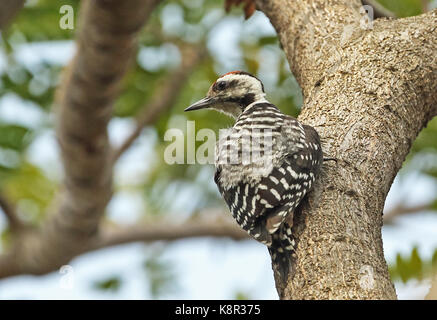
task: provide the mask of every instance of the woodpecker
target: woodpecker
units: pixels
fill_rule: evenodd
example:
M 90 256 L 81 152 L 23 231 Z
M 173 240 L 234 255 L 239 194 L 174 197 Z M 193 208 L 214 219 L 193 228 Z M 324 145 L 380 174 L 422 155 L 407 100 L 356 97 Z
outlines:
M 272 258 L 273 268 L 284 281 L 289 273 L 291 258 L 295 251 L 296 244 L 292 229 L 294 212 L 305 196 L 313 187 L 318 176 L 323 159 L 319 136 L 315 129 L 280 111 L 277 107 L 266 100 L 264 86 L 258 78 L 244 71 L 234 71 L 221 76 L 211 86 L 205 98 L 189 106 L 185 111 L 189 111 L 210 108 L 224 113 L 236 119 L 235 124 L 219 140 L 216 147 L 215 170 L 214 180 L 231 213 L 237 222 L 251 237 L 267 246 Z

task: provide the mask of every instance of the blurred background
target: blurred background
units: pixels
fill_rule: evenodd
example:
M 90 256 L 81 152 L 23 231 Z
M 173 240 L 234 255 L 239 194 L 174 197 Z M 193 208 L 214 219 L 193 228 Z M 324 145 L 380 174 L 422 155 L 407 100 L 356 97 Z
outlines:
M 203 97 L 211 83 L 221 74 L 234 70 L 245 70 L 256 75 L 264 82 L 268 99 L 286 113 L 298 116 L 302 103 L 301 91 L 291 73 L 272 26 L 264 15 L 258 11 L 245 22 L 241 10 L 235 9 L 228 15 L 223 11 L 223 1 L 203 0 L 162 1 L 140 34 L 138 54 L 125 80 L 108 130 L 112 144 L 118 147 L 135 128 L 138 115 L 153 101 L 155 93 L 180 69 L 186 51 L 207 52 L 192 61 L 192 71 L 184 79 L 184 85 L 172 92 L 173 104 L 151 125 L 146 126 L 131 147 L 120 156 L 114 172 L 114 195 L 107 209 L 104 223 L 127 226 L 146 221 L 184 221 L 201 214 L 227 211 L 213 181 L 214 165 L 167 165 L 163 158 L 163 151 L 169 142 L 164 141 L 164 134 L 168 128 L 178 128 L 186 132 L 186 120 L 196 120 L 196 129 L 211 128 L 215 131 L 232 125 L 232 120 L 218 113 L 203 112 L 184 114 L 183 109 L 191 103 Z M 0 280 L 0 299 L 277 299 L 269 256 L 265 247 L 253 241 L 206 237 L 168 242 L 134 243 L 104 249 L 81 255 L 60 271 L 43 276 L 19 276 Z M 21 219 L 37 226 L 43 220 L 62 181 L 62 167 L 54 131 L 54 93 L 61 80 L 61 72 L 75 53 L 76 18 L 73 29 L 59 28 L 60 8 L 63 4 L 71 5 L 77 18 L 80 1 L 29 0 L 10 26 L 2 32 L 0 42 L 0 196 L 6 198 L 15 206 Z M 383 236 L 385 255 L 400 299 L 423 299 L 430 287 L 430 276 L 437 268 L 437 119 L 433 119 L 421 133 L 388 195 L 384 216 Z M 437 1 L 405 0 L 383 0 L 379 2 L 400 17 L 416 15 L 437 6 Z M 5 216 L 0 211 L 0 252 L 7 250 L 10 240 L 10 234 Z

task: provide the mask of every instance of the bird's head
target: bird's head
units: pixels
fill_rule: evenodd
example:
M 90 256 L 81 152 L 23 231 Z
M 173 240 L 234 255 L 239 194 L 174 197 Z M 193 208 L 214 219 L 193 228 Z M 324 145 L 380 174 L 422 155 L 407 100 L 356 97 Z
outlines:
M 254 76 L 244 71 L 234 71 L 225 74 L 217 79 L 210 88 L 205 98 L 204 98 L 185 109 L 185 111 L 189 111 L 207 108 L 214 109 L 236 118 L 244 111 L 247 106 L 256 101 L 264 100 L 265 98 L 264 86 L 260 80 Z

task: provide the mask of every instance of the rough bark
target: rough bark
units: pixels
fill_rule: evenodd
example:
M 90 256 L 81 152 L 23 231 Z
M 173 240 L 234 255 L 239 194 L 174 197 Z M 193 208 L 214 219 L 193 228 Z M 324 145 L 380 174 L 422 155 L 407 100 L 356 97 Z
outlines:
M 390 279 L 383 251 L 381 232 L 383 205 L 391 185 L 418 133 L 437 112 L 437 11 L 414 17 L 396 20 L 380 19 L 373 22 L 373 28 L 360 28 L 360 1 L 316 0 L 288 1 L 284 0 L 268 1 L 258 0 L 257 5 L 268 17 L 276 30 L 292 71 L 301 86 L 304 97 L 304 107 L 298 119 L 317 128 L 321 138 L 325 157 L 335 157 L 337 162 L 325 162 L 322 176 L 300 213 L 295 215 L 296 235 L 299 240 L 293 270 L 286 283 L 275 282 L 281 299 L 396 299 L 396 294 Z

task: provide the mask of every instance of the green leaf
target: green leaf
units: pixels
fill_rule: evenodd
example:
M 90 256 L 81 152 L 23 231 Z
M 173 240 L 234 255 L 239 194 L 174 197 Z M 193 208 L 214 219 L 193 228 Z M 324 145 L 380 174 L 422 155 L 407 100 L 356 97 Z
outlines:
M 437 211 L 437 199 L 433 201 L 430 207 L 431 210 L 433 210 Z
M 258 73 L 259 65 L 259 61 L 256 59 L 251 58 L 247 57 L 245 57 L 244 60 L 246 66 L 249 73 L 257 75 L 256 74 Z
M 258 42 L 260 46 L 269 45 L 273 45 L 278 43 L 278 37 L 276 36 L 267 36 L 265 37 L 261 37 Z
M 159 256 L 154 256 L 147 259 L 144 264 L 144 268 L 147 274 L 149 281 L 149 285 L 150 293 L 153 298 L 157 298 L 163 294 L 168 293 L 175 289 L 176 285 L 176 278 L 170 262 L 162 260 Z
M 409 277 L 409 273 L 408 266 L 404 261 L 401 256 L 399 252 L 396 256 L 396 267 L 394 270 L 396 271 L 395 275 L 399 277 L 400 277 L 403 283 L 406 283 L 408 281 Z
M 30 136 L 30 129 L 17 125 L 0 124 L 0 147 L 12 149 L 18 151 L 22 151 L 28 144 Z
M 432 264 L 432 270 L 433 274 L 437 273 L 437 249 L 436 249 L 433 254 L 431 262 Z
M 2 187 L 5 194 L 10 200 L 19 210 L 22 209 L 22 214 L 30 220 L 36 223 L 45 215 L 47 209 L 55 194 L 56 186 L 53 181 L 49 180 L 39 168 L 29 163 L 24 163 L 16 170 L 9 175 L 3 183 Z
M 410 256 L 406 258 L 402 257 L 399 252 L 396 256 L 396 262 L 389 266 L 389 271 L 391 276 L 393 280 L 399 279 L 405 283 L 412 279 L 416 279 L 420 281 L 428 277 L 429 277 L 437 271 L 437 249 L 434 253 L 433 258 L 427 261 L 421 258 L 417 247 L 413 247 Z
M 24 7 L 19 13 L 10 28 L 10 32 L 21 32 L 28 41 L 38 41 L 59 40 L 70 39 L 74 36 L 77 25 L 77 17 L 79 0 L 39 0 L 37 1 L 32 1 L 30 5 Z M 59 9 L 64 5 L 72 5 L 75 17 L 73 30 L 60 28 L 60 24 L 59 23 L 62 16 Z
M 404 17 L 418 15 L 422 13 L 422 0 L 378 0 L 382 5 L 394 13 L 399 17 Z
M 423 265 L 422 260 L 419 255 L 417 247 L 414 247 L 411 254 L 409 265 L 410 272 L 410 276 L 413 276 L 419 280 L 423 280 Z
M 31 72 L 24 67 L 14 63 L 9 64 L 6 72 L 0 75 L 0 95 L 11 93 L 27 101 L 30 101 L 34 103 L 45 110 L 49 110 L 53 102 L 55 88 L 58 84 L 58 77 L 61 69 L 59 66 L 49 65 L 45 63 L 38 64 L 35 68 L 38 71 Z
M 433 152 L 437 152 L 437 118 L 433 118 L 421 132 L 414 142 L 412 148 L 412 153 L 417 153 L 422 151 Z

